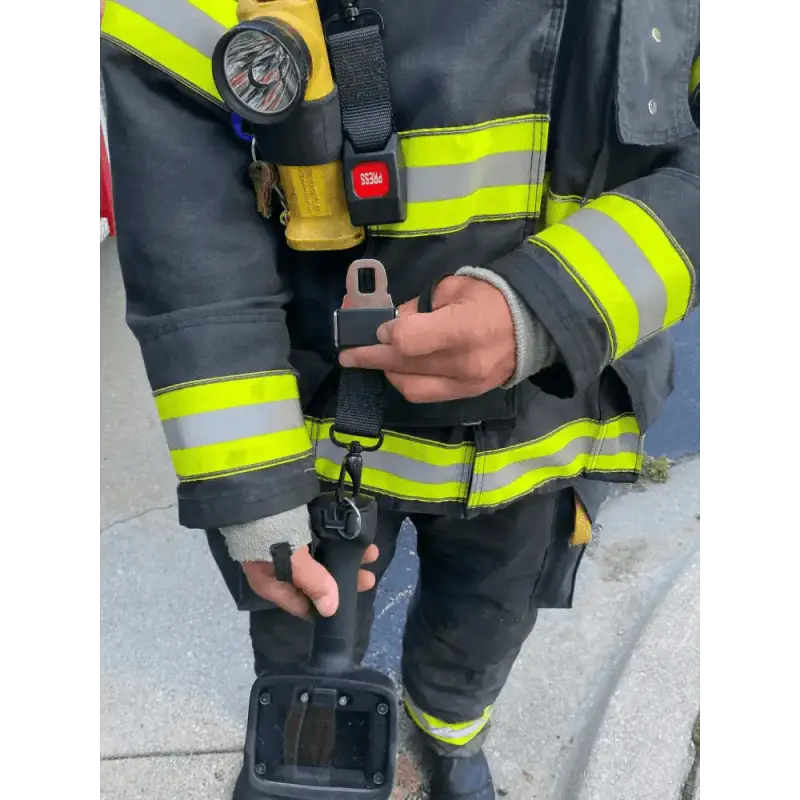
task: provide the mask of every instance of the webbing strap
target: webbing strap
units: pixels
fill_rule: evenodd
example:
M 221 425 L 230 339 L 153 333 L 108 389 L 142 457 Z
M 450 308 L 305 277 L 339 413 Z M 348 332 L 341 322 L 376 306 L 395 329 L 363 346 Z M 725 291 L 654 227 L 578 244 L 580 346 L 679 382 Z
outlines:
M 343 17 L 352 20 L 327 36 L 334 74 L 339 96 L 344 134 L 356 152 L 376 152 L 385 148 L 394 130 L 388 74 L 382 41 L 380 19 L 372 11 L 360 12 L 350 0 L 342 3 Z M 341 371 L 335 421 L 335 431 L 352 436 L 379 439 L 381 433 L 385 377 L 383 371 L 345 368 Z
M 352 436 L 376 439 L 380 437 L 382 424 L 383 398 L 385 387 L 385 377 L 383 371 L 351 368 L 341 369 L 335 421 L 335 428 L 337 432 Z M 369 446 L 369 442 L 363 443 Z
M 343 128 L 346 135 L 356 152 L 367 152 L 383 150 L 393 131 L 393 119 L 387 69 L 380 28 L 377 23 L 361 27 L 357 21 L 343 31 L 329 34 L 328 39 L 340 101 Z

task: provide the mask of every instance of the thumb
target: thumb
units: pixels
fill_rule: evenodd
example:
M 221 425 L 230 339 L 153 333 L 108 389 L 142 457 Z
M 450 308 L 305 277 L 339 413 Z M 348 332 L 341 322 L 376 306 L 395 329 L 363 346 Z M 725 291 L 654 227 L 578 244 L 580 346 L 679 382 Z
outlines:
M 321 615 L 327 617 L 333 615 L 338 608 L 339 598 L 338 587 L 334 578 L 323 566 L 312 557 L 308 549 L 304 547 L 296 552 L 292 558 L 292 566 L 293 584 L 311 600 Z
M 397 317 L 394 319 L 382 324 L 377 331 L 377 335 L 378 341 L 382 344 L 392 344 L 392 332 L 398 318 L 412 314 L 418 313 L 418 298 L 414 298 L 404 303 L 397 307 Z

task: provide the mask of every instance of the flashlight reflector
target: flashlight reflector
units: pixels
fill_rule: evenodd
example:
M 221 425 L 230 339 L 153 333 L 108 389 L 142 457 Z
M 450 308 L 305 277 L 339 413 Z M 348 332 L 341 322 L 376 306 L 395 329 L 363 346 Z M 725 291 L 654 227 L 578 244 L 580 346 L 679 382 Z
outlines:
M 302 100 L 308 81 L 310 59 L 303 42 L 288 26 L 275 20 L 260 19 L 238 25 L 224 35 L 215 49 L 212 66 L 216 85 L 223 99 L 235 113 L 256 124 L 271 124 L 283 118 Z

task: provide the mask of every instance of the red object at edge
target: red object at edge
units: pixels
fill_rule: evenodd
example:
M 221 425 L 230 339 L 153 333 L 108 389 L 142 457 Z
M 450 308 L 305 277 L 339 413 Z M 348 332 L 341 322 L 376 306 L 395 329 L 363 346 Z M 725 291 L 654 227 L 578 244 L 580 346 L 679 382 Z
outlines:
M 100 213 L 101 219 L 105 218 L 108 223 L 110 236 L 115 236 L 115 227 L 110 164 L 106 140 L 104 133 L 102 121 L 101 122 L 101 146 L 100 150 L 101 160 L 100 191 Z M 101 24 L 103 19 L 105 0 L 101 0 L 100 6 L 101 16 Z
M 109 236 L 115 236 L 115 226 L 110 163 L 105 139 L 101 124 L 101 154 L 100 197 L 100 211 L 101 219 L 106 217 L 109 227 Z

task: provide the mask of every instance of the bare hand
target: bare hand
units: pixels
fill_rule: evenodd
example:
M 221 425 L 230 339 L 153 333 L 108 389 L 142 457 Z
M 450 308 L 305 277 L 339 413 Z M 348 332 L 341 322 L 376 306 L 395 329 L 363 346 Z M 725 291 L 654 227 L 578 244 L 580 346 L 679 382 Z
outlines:
M 263 598 L 273 602 L 291 614 L 299 617 L 310 618 L 312 602 L 322 616 L 331 616 L 336 612 L 339 602 L 339 591 L 336 581 L 326 569 L 311 556 L 308 546 L 295 551 L 292 557 L 292 566 L 293 584 L 277 581 L 274 566 L 271 562 L 242 562 L 242 567 L 249 583 L 254 592 Z M 358 592 L 372 590 L 377 580 L 372 572 L 361 569 L 358 576 Z M 371 544 L 366 550 L 361 564 L 375 563 L 379 553 L 377 546 Z
M 487 282 L 464 276 L 453 276 L 442 279 L 433 294 L 433 312 L 421 314 L 417 312 L 418 298 L 399 306 L 399 318 L 381 326 L 377 336 L 383 344 L 346 350 L 339 357 L 341 366 L 383 370 L 388 380 L 411 402 L 437 402 L 477 396 L 502 385 L 513 375 L 516 367 L 516 344 L 512 316 L 503 293 Z

